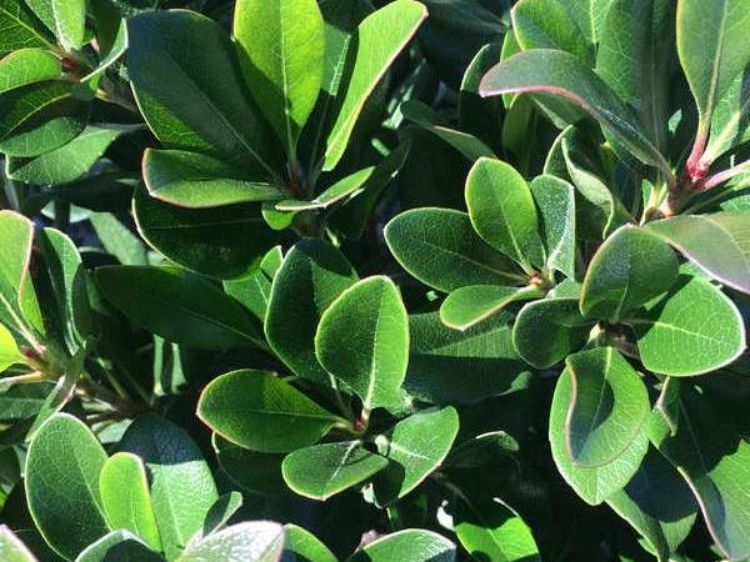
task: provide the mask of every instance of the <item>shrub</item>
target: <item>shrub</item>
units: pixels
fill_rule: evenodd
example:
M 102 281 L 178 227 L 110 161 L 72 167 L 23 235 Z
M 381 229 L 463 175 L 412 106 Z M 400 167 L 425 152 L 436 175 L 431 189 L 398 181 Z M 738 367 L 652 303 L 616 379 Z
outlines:
M 2 561 L 353 562 L 713 561 L 750 559 L 750 461 L 746 335 L 750 287 L 750 87 L 750 4 L 745 0 L 503 0 L 0 0 L 0 149 L 5 163 L 0 232 L 0 553 Z

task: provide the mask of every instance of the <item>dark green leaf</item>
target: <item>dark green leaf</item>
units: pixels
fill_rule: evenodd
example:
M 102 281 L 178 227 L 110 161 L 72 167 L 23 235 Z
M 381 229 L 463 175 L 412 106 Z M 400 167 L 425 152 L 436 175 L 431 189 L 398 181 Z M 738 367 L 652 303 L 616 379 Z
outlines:
M 87 547 L 76 560 L 76 562 L 129 562 L 133 561 L 144 562 L 164 562 L 164 558 L 151 550 L 133 535 L 123 530 L 115 530 Z
M 546 264 L 548 268 L 561 272 L 569 279 L 575 279 L 576 209 L 575 205 L 574 188 L 568 182 L 550 175 L 537 176 L 529 185 L 539 214 L 540 229 L 546 252 Z
M 443 302 L 440 308 L 440 317 L 443 323 L 452 328 L 463 331 L 490 317 L 514 302 L 544 297 L 544 292 L 534 286 L 524 287 L 508 287 L 497 285 L 475 285 L 460 288 L 453 291 Z
M 23 0 L 0 0 L 0 29 L 4 30 L 0 38 L 0 55 L 24 48 L 52 48 L 52 40 L 42 24 L 32 11 L 28 8 Z

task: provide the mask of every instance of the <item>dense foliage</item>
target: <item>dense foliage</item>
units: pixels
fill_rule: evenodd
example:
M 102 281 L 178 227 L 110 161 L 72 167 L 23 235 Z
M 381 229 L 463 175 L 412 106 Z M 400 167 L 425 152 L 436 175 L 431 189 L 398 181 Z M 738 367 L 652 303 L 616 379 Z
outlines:
M 750 2 L 743 0 L 0 0 L 0 207 L 0 559 L 4 562 L 336 562 L 541 562 L 709 562 L 750 559 L 750 376 L 746 342 L 750 298 Z

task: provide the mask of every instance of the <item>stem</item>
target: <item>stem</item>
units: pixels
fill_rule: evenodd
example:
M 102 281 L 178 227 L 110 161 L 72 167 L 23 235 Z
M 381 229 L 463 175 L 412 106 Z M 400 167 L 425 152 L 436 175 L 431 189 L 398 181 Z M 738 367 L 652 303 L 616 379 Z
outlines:
M 703 159 L 708 136 L 702 124 L 698 130 L 692 150 L 685 164 L 688 176 L 693 183 L 705 179 L 711 163 L 706 163 Z
M 0 378 L 0 388 L 16 384 L 25 383 L 32 383 L 43 382 L 46 378 L 45 374 L 39 371 L 34 371 L 29 373 L 12 377 L 4 378 Z

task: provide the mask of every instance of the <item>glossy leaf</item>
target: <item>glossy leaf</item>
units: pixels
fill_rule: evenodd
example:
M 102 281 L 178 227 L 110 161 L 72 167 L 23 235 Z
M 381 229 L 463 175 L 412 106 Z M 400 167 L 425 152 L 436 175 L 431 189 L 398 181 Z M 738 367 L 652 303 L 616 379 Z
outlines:
M 201 529 L 207 513 L 218 497 L 211 471 L 197 446 L 183 429 L 153 414 L 148 414 L 140 417 L 131 424 L 122 439 L 119 449 L 140 456 L 147 468 L 150 478 L 152 501 L 163 548 L 167 559 L 174 560 L 188 543 L 191 537 Z
M 534 49 L 513 56 L 497 65 L 485 75 L 479 92 L 486 96 L 507 93 L 522 93 L 527 92 L 550 93 L 562 96 L 579 105 L 606 128 L 641 161 L 659 168 L 667 175 L 671 175 L 670 169 L 662 154 L 655 148 L 631 111 L 600 78 L 569 53 L 546 49 Z
M 245 522 L 230 527 L 211 535 L 189 548 L 179 557 L 178 562 L 207 562 L 217 560 L 225 562 L 274 562 L 278 561 L 283 550 L 284 540 L 284 534 L 283 527 L 276 523 L 260 521 L 258 522 Z
M 674 467 L 658 452 L 652 449 L 646 456 L 638 471 L 625 488 L 608 498 L 607 502 L 620 516 L 628 521 L 646 539 L 661 562 L 667 562 L 677 550 L 678 546 L 686 539 L 696 519 L 698 507 L 690 489 Z
M 529 527 L 519 515 L 497 498 L 468 502 L 460 500 L 456 501 L 455 526 L 456 534 L 463 547 L 477 560 L 490 560 L 498 562 L 541 562 L 538 548 Z
M 439 410 L 422 412 L 408 417 L 395 425 L 389 432 L 376 438 L 380 453 L 390 461 L 388 467 L 376 476 L 374 484 L 375 497 L 379 505 L 387 505 L 405 496 L 417 487 L 436 469 L 440 466 L 450 451 L 459 429 L 459 419 L 456 410 L 450 406 Z
M 536 49 L 555 49 L 568 52 L 580 59 L 582 63 L 591 66 L 592 62 L 592 53 L 586 37 L 578 26 L 573 14 L 569 10 L 565 2 L 551 2 L 544 0 L 521 0 L 511 12 L 513 27 L 517 41 L 523 50 Z
M 574 189 L 569 183 L 556 177 L 548 175 L 535 177 L 529 185 L 537 208 L 540 226 L 540 230 L 546 252 L 546 264 L 549 268 L 560 272 L 570 279 L 575 278 L 575 253 L 576 213 Z
M 36 16 L 22 0 L 1 0 L 0 5 L 0 28 L 5 30 L 0 39 L 0 55 L 24 48 L 48 48 L 52 46 L 52 39 Z
M 710 276 L 723 284 L 745 293 L 750 293 L 750 234 L 746 226 L 747 216 L 739 212 L 724 212 L 699 216 L 687 215 L 650 223 L 648 227 L 651 231 L 662 237 L 689 260 Z
M 356 196 L 361 190 L 373 173 L 375 167 L 367 167 L 341 179 L 325 190 L 311 201 L 299 200 L 287 200 L 276 204 L 275 208 L 280 211 L 295 211 L 325 209 L 336 203 L 348 198 Z
M 24 544 L 6 525 L 0 526 L 0 557 L 6 562 L 37 562 L 37 560 L 29 549 Z
M 386 458 L 367 450 L 360 441 L 346 441 L 312 446 L 294 451 L 285 458 L 282 467 L 283 477 L 288 486 L 296 493 L 308 498 L 323 501 L 347 489 L 362 483 L 387 466 L 389 462 Z
M 322 84 L 325 47 L 324 24 L 322 15 L 316 0 L 239 0 L 235 7 L 234 34 L 240 53 L 240 61 L 246 82 L 254 98 L 286 148 L 289 159 L 294 159 L 298 137 L 314 107 Z
M 649 442 L 648 435 L 645 429 L 639 433 L 626 450 L 610 463 L 598 467 L 584 468 L 575 466 L 570 456 L 566 436 L 566 422 L 573 390 L 573 380 L 568 368 L 559 376 L 550 408 L 549 429 L 549 439 L 553 458 L 559 472 L 565 480 L 587 504 L 598 505 L 626 486 L 638 469 L 648 449 Z
M 743 493 L 746 469 L 750 455 L 750 445 L 740 436 L 746 423 L 746 414 L 735 409 L 738 404 L 733 403 L 710 387 L 696 388 L 692 385 L 682 385 L 679 405 L 682 418 L 677 434 L 673 435 L 667 424 L 655 417 L 650 428 L 651 439 L 655 445 L 677 469 L 693 492 L 701 508 L 705 522 L 713 539 L 727 559 L 741 560 L 750 555 L 750 539 L 744 531 L 748 526 L 747 496 Z M 720 417 L 716 412 L 724 412 Z
M 13 364 L 20 363 L 26 363 L 26 359 L 20 351 L 12 333 L 4 325 L 0 324 L 0 372 L 4 371 Z
M 86 10 L 86 4 L 85 0 L 50 0 L 52 13 L 54 19 L 56 35 L 62 46 L 67 50 L 79 49 L 85 44 Z
M 544 297 L 544 292 L 535 287 L 506 287 L 498 285 L 474 285 L 456 289 L 444 300 L 440 308 L 440 316 L 443 323 L 452 328 L 463 331 L 490 317 L 514 302 Z
M 602 29 L 596 63 L 597 74 L 605 81 L 622 100 L 636 109 L 649 138 L 657 148 L 664 149 L 666 144 L 667 126 L 667 108 L 669 96 L 669 65 L 673 56 L 675 3 L 670 0 L 612 0 L 603 18 Z
M 750 47 L 744 42 L 738 42 L 734 40 L 750 23 L 750 6 L 740 0 L 719 0 L 711 5 L 695 0 L 683 0 L 678 4 L 677 17 L 677 49 L 681 64 L 696 102 L 701 123 L 698 135 L 703 137 L 704 142 L 715 105 L 734 79 L 750 62 Z
M 741 315 L 735 306 L 720 290 L 702 278 L 681 276 L 667 295 L 647 306 L 645 311 L 629 321 L 635 330 L 641 360 L 646 368 L 653 372 L 675 376 L 691 376 L 713 371 L 732 362 L 742 354 L 746 346 L 745 328 Z
M 396 0 L 370 15 L 359 25 L 351 41 L 356 47 L 353 70 L 346 83 L 340 107 L 328 138 L 323 169 L 327 171 L 335 168 L 345 151 L 355 125 L 368 98 L 395 58 L 408 43 L 427 16 L 427 11 L 423 5 L 413 0 Z
M 383 536 L 367 545 L 350 558 L 348 562 L 385 562 L 401 558 L 414 562 L 454 562 L 456 558 L 456 548 L 454 544 L 442 536 L 432 531 L 417 529 L 409 529 Z
M 173 267 L 110 266 L 96 269 L 96 282 L 107 300 L 137 323 L 172 342 L 202 349 L 224 349 L 234 347 L 247 348 L 262 344 L 255 326 L 239 304 L 224 294 L 214 285 L 203 278 Z
M 194 152 L 175 150 L 161 150 L 147 149 L 144 154 L 142 166 L 145 184 L 151 196 L 166 203 L 188 208 L 204 208 L 251 202 L 274 201 L 283 198 L 283 193 L 269 182 L 262 171 L 253 174 L 209 156 Z
M 513 391 L 518 383 L 522 385 L 530 376 L 526 366 L 519 356 L 512 342 L 512 326 L 509 322 L 510 317 L 501 312 L 481 323 L 462 332 L 449 328 L 442 323 L 438 312 L 412 315 L 410 321 L 411 350 L 407 375 L 404 385 L 410 394 L 431 403 L 473 404 L 483 399 Z
M 441 291 L 450 292 L 465 285 L 488 285 L 524 282 L 525 278 L 512 263 L 483 241 L 476 233 L 467 214 L 449 209 L 425 208 L 411 210 L 396 216 L 385 228 L 385 238 L 391 252 L 405 270 L 422 282 Z
M 327 371 L 353 389 L 361 397 L 364 409 L 400 405 L 400 388 L 406 373 L 409 350 L 408 316 L 397 287 L 388 277 L 377 276 L 360 281 L 342 293 L 321 316 L 315 339 L 316 357 Z
M 103 466 L 99 478 L 99 486 L 103 510 L 111 529 L 123 529 L 134 534 L 156 551 L 161 551 L 161 542 L 155 516 L 145 467 L 141 459 L 134 455 L 120 452 L 110 457 Z
M 148 265 L 148 258 L 146 245 L 124 224 L 115 216 L 109 213 L 92 213 L 89 218 L 99 240 L 106 251 L 117 259 L 123 265 Z
M 472 162 L 484 157 L 495 158 L 495 152 L 479 139 L 462 131 L 450 128 L 444 125 L 441 118 L 428 106 L 416 100 L 409 100 L 400 107 L 404 117 L 415 123 L 439 137 L 461 153 Z
M 44 81 L 11 91 L 3 95 L 0 107 L 0 151 L 9 156 L 34 157 L 56 149 L 71 141 L 84 130 L 89 110 L 88 104 L 77 98 L 74 85 L 63 81 Z
M 284 526 L 284 531 L 286 535 L 284 545 L 284 556 L 281 557 L 282 562 L 337 562 L 337 558 L 333 554 L 328 547 L 315 537 L 315 535 L 296 525 L 289 523 Z
M 238 446 L 214 435 L 213 439 L 214 447 L 219 465 L 233 484 L 246 491 L 263 496 L 270 496 L 283 494 L 287 489 L 282 477 L 281 467 L 285 454 L 267 454 L 255 452 Z
M 164 558 L 150 549 L 133 535 L 123 530 L 115 530 L 88 546 L 78 557 L 75 562 L 129 562 L 134 559 L 143 562 L 164 562 Z
M 59 79 L 63 76 L 60 61 L 50 51 L 36 48 L 25 48 L 13 52 L 0 60 L 0 94 L 37 82 Z
M 615 323 L 632 311 L 642 306 L 654 298 L 667 292 L 677 279 L 679 263 L 675 254 L 667 244 L 649 232 L 632 226 L 623 226 L 604 242 L 592 259 L 584 279 L 580 304 L 581 310 L 586 317 L 607 319 Z
M 343 422 L 341 418 L 325 410 L 292 386 L 270 373 L 250 370 L 244 370 L 225 374 L 213 380 L 203 391 L 198 406 L 198 416 L 221 437 L 246 448 L 265 453 L 285 453 L 317 442 L 333 427 Z
M 265 334 L 271 347 L 279 357 L 296 375 L 330 385 L 330 377 L 320 365 L 315 355 L 315 335 L 321 315 L 341 293 L 356 282 L 357 274 L 340 251 L 323 241 L 310 239 L 298 243 L 288 253 L 273 282 L 265 326 Z
M 571 378 L 572 388 L 566 424 L 566 438 L 570 456 L 576 466 L 586 468 L 602 466 L 614 461 L 628 448 L 639 435 L 650 412 L 650 404 L 646 387 L 633 367 L 612 347 L 602 347 L 570 355 L 566 360 L 566 368 Z
M 251 203 L 211 209 L 187 209 L 164 203 L 150 197 L 145 189 L 138 188 L 134 200 L 134 212 L 139 232 L 146 242 L 175 263 L 204 274 L 222 278 L 238 277 L 249 272 L 266 251 L 276 244 L 276 235 L 265 226 L 259 206 Z
M 544 252 L 539 234 L 539 227 L 535 204 L 529 186 L 523 178 L 515 169 L 505 162 L 483 158 L 477 161 L 467 177 L 466 190 L 466 202 L 472 224 L 477 232 L 483 239 L 500 252 L 512 258 L 528 271 L 544 262 Z
M 273 281 L 283 261 L 282 247 L 278 246 L 269 251 L 264 257 L 260 264 L 258 269 L 249 276 L 223 282 L 225 292 L 237 300 L 255 316 L 262 324 L 265 320 Z
M 196 536 L 204 537 L 216 532 L 225 527 L 227 523 L 237 512 L 243 506 L 243 496 L 240 492 L 232 491 L 219 497 L 208 512 L 201 533 Z
M 513 328 L 513 342 L 520 356 L 527 362 L 537 368 L 548 368 L 559 362 L 569 354 L 578 350 L 585 344 L 593 324 L 581 316 L 576 298 L 545 298 L 525 305 L 519 313 Z M 542 347 L 538 342 L 546 342 Z
M 108 457 L 95 437 L 83 423 L 67 414 L 59 414 L 50 418 L 40 427 L 30 445 L 26 462 L 26 475 L 25 486 L 29 509 L 38 528 L 49 545 L 58 553 L 69 560 L 73 560 L 84 548 L 107 533 L 108 529 L 99 493 L 99 476 Z
M 86 174 L 104 153 L 112 142 L 129 129 L 119 126 L 88 126 L 81 134 L 65 145 L 57 149 L 33 158 L 9 158 L 6 163 L 6 170 L 10 178 L 38 185 L 50 184 L 57 185 L 73 182 Z
M 152 131 L 169 148 L 202 152 L 241 167 L 247 161 L 254 168 L 260 165 L 270 176 L 274 176 L 278 158 L 275 141 L 259 110 L 247 95 L 243 81 L 236 68 L 236 53 L 230 38 L 217 23 L 195 12 L 181 11 L 145 13 L 129 20 L 128 29 L 131 44 L 128 55 L 128 70 L 139 107 Z

